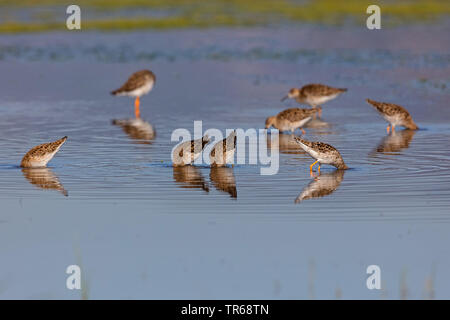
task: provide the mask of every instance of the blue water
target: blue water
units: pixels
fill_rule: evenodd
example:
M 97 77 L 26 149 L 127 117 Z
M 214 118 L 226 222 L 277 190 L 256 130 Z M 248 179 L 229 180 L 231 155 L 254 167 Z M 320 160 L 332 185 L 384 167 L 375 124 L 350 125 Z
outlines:
M 0 197 L 2 205 L 0 212 L 0 298 L 61 298 L 66 299 L 141 298 L 287 298 L 351 298 L 388 299 L 449 298 L 448 254 L 450 206 L 449 46 L 445 31 L 433 25 L 415 29 L 416 42 L 401 41 L 412 36 L 407 29 L 384 30 L 375 35 L 353 29 L 336 30 L 307 28 L 282 32 L 264 29 L 115 33 L 64 33 L 0 36 Z M 322 181 L 332 192 L 324 192 L 308 172 L 312 159 L 293 145 L 290 136 L 281 136 L 278 175 L 260 176 L 260 166 L 242 164 L 217 172 L 204 165 L 174 170 L 171 165 L 172 131 L 182 127 L 192 131 L 194 120 L 203 120 L 203 129 L 263 128 L 265 118 L 297 104 L 279 102 L 290 88 L 311 82 L 321 82 L 338 87 L 347 87 L 349 91 L 323 107 L 324 126 L 308 126 L 305 138 L 327 142 L 339 149 L 350 169 L 340 177 L 332 167 L 322 166 Z M 111 123 L 115 119 L 127 119 L 133 116 L 133 100 L 108 95 L 134 71 L 148 67 L 158 76 L 154 91 L 141 99 L 142 118 L 148 125 L 129 131 Z M 423 130 L 386 135 L 384 120 L 363 100 L 367 98 L 403 104 Z M 69 139 L 44 171 L 30 173 L 17 167 L 22 157 L 32 146 L 68 135 Z M 83 291 L 66 289 L 66 267 L 74 263 L 82 267 Z M 366 267 L 373 264 L 381 267 L 382 290 L 366 289 Z M 298 196 L 319 186 L 311 198 L 295 203 Z M 147 132 L 150 125 L 157 133 Z

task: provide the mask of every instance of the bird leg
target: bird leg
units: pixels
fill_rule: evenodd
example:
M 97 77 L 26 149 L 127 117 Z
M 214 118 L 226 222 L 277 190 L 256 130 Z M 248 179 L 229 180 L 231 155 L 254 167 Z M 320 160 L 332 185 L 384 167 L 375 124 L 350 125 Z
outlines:
M 301 129 L 302 135 L 305 135 L 305 131 L 302 127 Z
M 140 110 L 139 105 L 140 107 L 140 102 L 139 97 L 136 97 L 135 104 L 135 117 L 138 119 L 140 119 Z
M 391 131 L 394 132 L 395 132 L 395 126 L 393 125 L 391 125 Z
M 318 171 L 319 175 L 320 173 L 320 167 L 321 167 L 319 162 Z
M 322 109 L 319 105 L 318 108 L 318 113 L 320 119 L 322 115 Z
M 390 125 L 388 125 L 386 129 L 386 130 L 389 135 L 390 129 Z
M 313 170 L 313 166 L 319 161 L 317 160 L 312 164 L 310 166 L 310 172 L 314 171 Z

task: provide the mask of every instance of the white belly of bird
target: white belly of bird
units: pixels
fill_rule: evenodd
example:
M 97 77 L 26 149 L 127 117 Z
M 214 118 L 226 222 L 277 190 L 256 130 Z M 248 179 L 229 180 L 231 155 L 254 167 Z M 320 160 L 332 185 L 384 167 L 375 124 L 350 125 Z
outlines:
M 289 131 L 294 131 L 298 128 L 300 128 L 304 126 L 307 122 L 311 120 L 312 117 L 308 117 L 299 121 L 292 122 L 287 120 L 284 120 L 278 123 L 278 128 L 277 128 L 280 132 Z
M 233 150 L 228 150 L 226 153 L 225 160 L 224 162 L 224 158 L 223 153 L 215 156 L 216 157 L 210 157 L 211 164 L 216 163 L 214 164 L 221 165 L 232 164 L 234 163 L 234 159 L 235 149 L 231 149 Z
M 188 165 L 192 163 L 200 156 L 201 152 L 199 153 L 192 154 L 191 152 L 185 152 L 184 154 L 183 152 L 183 156 L 181 159 L 181 163 L 185 165 Z M 179 160 L 175 160 L 174 163 L 178 165 L 180 165 Z
M 309 97 L 306 102 L 311 105 L 314 106 L 319 106 L 331 100 L 336 98 L 338 94 L 333 94 L 335 95 L 323 96 Z
M 191 143 L 192 142 L 188 141 L 183 143 L 177 147 L 172 151 L 172 162 L 176 165 L 186 165 L 190 164 L 196 160 L 201 154 L 202 153 L 201 151 L 196 153 L 191 153 Z M 183 149 L 183 153 L 182 157 L 178 156 Z
M 394 126 L 398 126 L 402 125 L 402 121 L 403 122 L 398 116 L 394 115 L 395 116 L 390 116 L 384 115 L 385 120 L 389 123 Z
M 38 168 L 42 167 L 46 167 L 46 166 L 51 159 L 52 159 L 59 149 L 59 147 L 55 152 L 46 154 L 38 159 L 34 159 L 30 161 L 31 168 L 32 167 Z
M 304 119 L 303 120 L 291 123 L 291 127 L 293 131 L 294 130 L 298 128 L 302 128 L 305 124 L 311 120 L 311 117 L 308 117 Z
M 136 97 L 140 97 L 146 94 L 152 90 L 154 83 L 153 81 L 149 81 L 144 85 L 132 91 L 126 93 L 127 96 Z
M 302 145 L 304 150 L 315 159 L 319 161 L 319 163 L 324 164 L 331 164 L 333 161 L 333 159 L 323 154 L 320 154 L 316 151 L 309 147 L 305 145 Z

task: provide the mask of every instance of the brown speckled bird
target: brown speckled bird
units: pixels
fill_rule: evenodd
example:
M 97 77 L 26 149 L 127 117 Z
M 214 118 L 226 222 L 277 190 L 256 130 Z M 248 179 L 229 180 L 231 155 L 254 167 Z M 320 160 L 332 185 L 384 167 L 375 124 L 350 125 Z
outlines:
M 129 78 L 120 88 L 115 90 L 110 93 L 113 95 L 124 95 L 136 98 L 135 99 L 135 114 L 136 118 L 140 118 L 140 97 L 150 92 L 152 89 L 156 81 L 156 78 L 153 72 L 149 70 L 142 70 L 132 74 Z
M 175 147 L 172 152 L 172 158 L 173 166 L 181 166 L 188 165 L 194 162 L 201 154 L 205 146 L 210 142 L 210 138 L 206 135 L 201 138 L 194 140 L 187 141 L 183 142 Z
M 384 118 L 389 124 L 386 129 L 389 134 L 390 129 L 395 132 L 395 126 L 403 126 L 408 129 L 417 130 L 418 126 L 416 125 L 408 111 L 403 107 L 395 104 L 389 103 L 379 102 L 369 99 L 365 100 L 376 109 Z
M 279 113 L 275 116 L 270 117 L 266 119 L 265 126 L 266 130 L 272 126 L 279 130 L 280 132 L 289 131 L 294 132 L 299 127 L 304 135 L 305 131 L 302 127 L 312 119 L 312 116 L 316 114 L 317 110 L 313 109 L 309 109 L 291 108 L 292 109 L 287 109 Z
M 341 155 L 337 149 L 330 145 L 322 142 L 311 142 L 306 140 L 299 137 L 293 137 L 303 150 L 316 160 L 310 167 L 310 173 L 313 169 L 313 166 L 317 163 L 319 163 L 318 171 L 320 174 L 320 166 L 323 164 L 329 164 L 336 167 L 338 169 L 349 169 L 345 163 Z
M 47 164 L 59 150 L 66 141 L 67 140 L 67 136 L 54 142 L 49 143 L 45 143 L 34 147 L 26 153 L 21 162 L 20 166 L 24 168 L 29 168 L 46 167 Z
M 218 167 L 225 166 L 228 164 L 234 165 L 234 155 L 235 153 L 237 140 L 236 131 L 234 130 L 229 136 L 215 144 L 210 153 L 210 162 L 212 167 Z
M 318 108 L 319 116 L 321 116 L 321 105 L 329 101 L 334 99 L 342 93 L 348 90 L 344 88 L 336 88 L 328 86 L 321 84 L 309 84 L 299 88 L 292 88 L 286 96 L 281 99 L 282 102 L 286 99 L 295 99 L 299 103 L 304 103 L 309 105 L 314 108 Z

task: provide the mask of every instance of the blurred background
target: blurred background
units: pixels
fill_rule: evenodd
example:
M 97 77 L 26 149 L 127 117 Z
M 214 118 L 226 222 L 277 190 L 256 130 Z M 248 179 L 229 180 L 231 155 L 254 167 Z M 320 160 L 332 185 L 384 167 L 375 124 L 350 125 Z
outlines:
M 257 1 L 245 0 L 112 0 L 87 0 L 75 2 L 83 9 L 83 30 L 106 30 L 167 29 L 194 28 L 241 27 L 270 26 L 286 26 L 294 24 L 307 23 L 330 25 L 360 24 L 366 20 L 363 14 L 371 3 L 382 7 L 383 25 L 388 26 L 410 23 L 429 23 L 446 16 L 450 13 L 450 3 L 444 0 L 421 0 L 379 1 L 375 3 L 357 0 L 342 1 L 322 0 L 309 1 L 305 0 L 263 0 Z M 63 13 L 70 3 L 58 0 L 27 0 L 19 1 L 1 0 L 0 32 L 35 32 L 49 30 L 64 30 L 64 25 L 60 23 L 65 20 Z

